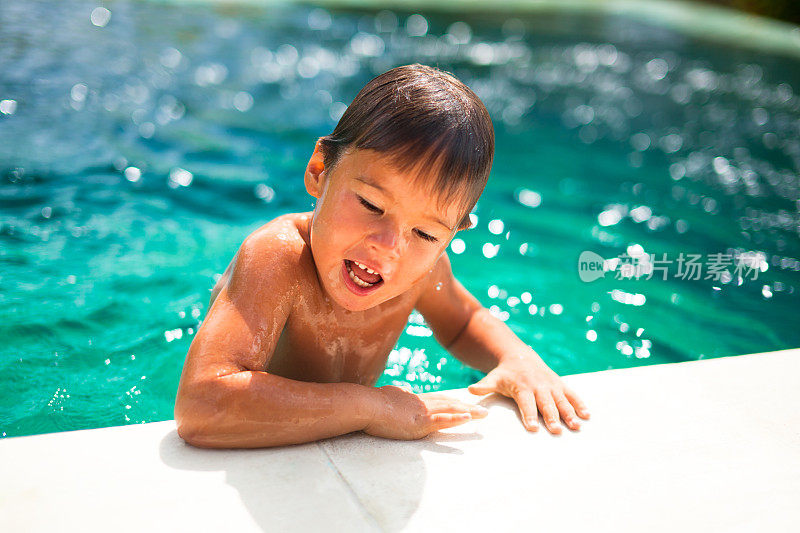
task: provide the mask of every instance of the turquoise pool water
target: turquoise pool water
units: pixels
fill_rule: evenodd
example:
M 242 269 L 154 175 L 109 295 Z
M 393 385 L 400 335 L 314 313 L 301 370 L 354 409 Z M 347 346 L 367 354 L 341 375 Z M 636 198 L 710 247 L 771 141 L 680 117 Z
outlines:
M 734 355 L 799 346 L 800 228 L 800 113 L 798 56 L 778 56 L 697 40 L 664 28 L 618 16 L 546 13 L 522 17 L 378 11 L 332 11 L 309 7 L 175 6 L 163 3 L 113 2 L 105 12 L 92 2 L 6 1 L 0 9 L 0 319 L 0 437 L 169 420 L 185 353 L 207 309 L 210 290 L 245 236 L 278 214 L 311 208 L 300 179 L 316 137 L 329 133 L 348 102 L 369 78 L 393 66 L 419 61 L 452 71 L 480 94 L 493 116 L 498 144 L 491 181 L 475 212 L 478 224 L 454 242 L 451 258 L 460 280 L 562 374 Z M 418 391 L 464 387 L 482 377 L 439 348 L 418 316 L 413 315 L 378 384 L 409 383 Z M 673 262 L 665 277 L 617 278 L 623 266 L 592 282 L 580 281 L 577 257 L 588 250 L 611 262 L 621 255 L 666 254 Z M 701 279 L 683 279 L 676 274 L 679 253 L 702 255 Z M 736 256 L 728 274 L 706 279 L 710 253 Z

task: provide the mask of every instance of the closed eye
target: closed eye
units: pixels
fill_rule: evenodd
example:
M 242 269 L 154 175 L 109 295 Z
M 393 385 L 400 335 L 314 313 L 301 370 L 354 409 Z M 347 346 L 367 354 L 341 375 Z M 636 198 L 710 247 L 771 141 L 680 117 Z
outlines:
M 381 214 L 384 212 L 381 209 L 365 200 L 362 196 L 358 196 L 358 198 L 361 204 L 367 209 L 373 212 Z
M 435 237 L 418 230 L 415 230 L 420 237 L 430 242 L 438 242 L 438 239 Z
M 368 210 L 378 214 L 382 214 L 383 210 L 372 204 L 362 197 L 357 195 L 360 203 Z M 437 238 L 419 230 L 415 230 L 419 237 L 429 242 L 438 242 Z

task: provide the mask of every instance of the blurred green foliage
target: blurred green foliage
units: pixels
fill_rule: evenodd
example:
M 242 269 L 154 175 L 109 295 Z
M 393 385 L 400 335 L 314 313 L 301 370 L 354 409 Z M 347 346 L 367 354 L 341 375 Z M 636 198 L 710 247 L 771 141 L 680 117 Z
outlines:
M 800 0 L 705 0 L 711 3 L 722 5 L 741 10 L 746 12 L 791 22 L 795 24 L 800 24 Z

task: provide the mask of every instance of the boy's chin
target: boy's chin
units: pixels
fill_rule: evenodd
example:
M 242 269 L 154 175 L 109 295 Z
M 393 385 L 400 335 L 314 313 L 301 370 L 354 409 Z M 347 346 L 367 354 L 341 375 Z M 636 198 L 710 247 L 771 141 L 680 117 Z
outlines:
M 362 303 L 359 306 L 359 302 L 340 302 L 340 305 L 347 310 L 351 312 L 360 312 L 368 310 L 379 305 L 383 301 L 376 301 L 378 302 L 366 303 Z
M 378 291 L 373 294 L 365 296 L 358 296 L 348 292 L 347 288 L 343 287 L 344 291 L 343 294 L 339 294 L 335 300 L 341 307 L 351 312 L 363 312 L 377 307 L 395 297 L 393 294 L 388 296 L 382 291 Z
M 337 298 L 337 303 L 348 311 L 355 312 L 365 311 L 378 306 L 391 298 L 384 297 L 380 292 L 366 296 L 359 296 L 346 292 L 348 288 L 344 288 L 345 293 L 344 298 L 340 299 Z

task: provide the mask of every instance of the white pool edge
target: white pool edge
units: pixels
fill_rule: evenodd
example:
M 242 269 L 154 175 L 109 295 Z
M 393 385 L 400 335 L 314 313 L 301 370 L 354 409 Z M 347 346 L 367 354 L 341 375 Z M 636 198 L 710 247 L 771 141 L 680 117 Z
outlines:
M 486 528 L 599 531 L 710 531 L 795 530 L 800 516 L 800 362 L 800 349 L 773 352 L 564 376 L 564 380 L 588 403 L 593 417 L 578 431 L 557 435 L 525 432 L 513 403 L 502 396 L 475 397 L 463 388 L 445 393 L 490 407 L 490 416 L 416 441 L 396 441 L 374 438 L 359 432 L 301 445 L 256 450 L 207 450 L 187 446 L 176 434 L 174 421 L 0 439 L 0 528 L 4 531 L 192 531 L 274 531 L 360 530 L 373 531 L 482 530 Z

